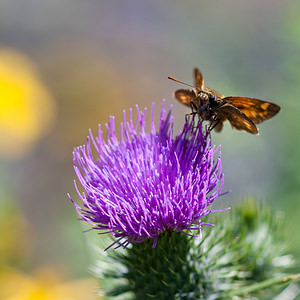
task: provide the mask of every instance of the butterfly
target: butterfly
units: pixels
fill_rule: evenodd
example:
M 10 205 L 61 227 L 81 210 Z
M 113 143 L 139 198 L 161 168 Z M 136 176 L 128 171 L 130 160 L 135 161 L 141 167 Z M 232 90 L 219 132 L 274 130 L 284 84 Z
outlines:
M 190 106 L 192 110 L 192 113 L 186 115 L 198 115 L 201 120 L 210 122 L 210 130 L 214 129 L 218 132 L 222 131 L 224 121 L 228 120 L 233 128 L 246 131 L 253 134 L 258 135 L 258 129 L 256 125 L 275 116 L 280 110 L 280 106 L 271 102 L 247 97 L 225 96 L 210 88 L 205 87 L 203 77 L 199 69 L 195 68 L 194 71 L 194 84 L 193 89 L 179 89 L 174 92 L 174 98 L 185 105 Z M 186 84 L 171 77 L 167 77 L 170 79 L 177 82 Z

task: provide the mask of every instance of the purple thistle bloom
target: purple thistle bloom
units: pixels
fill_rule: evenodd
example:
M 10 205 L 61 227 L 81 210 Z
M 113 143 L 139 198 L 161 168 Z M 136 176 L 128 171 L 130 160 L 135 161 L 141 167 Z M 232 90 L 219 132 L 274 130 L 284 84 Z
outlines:
M 131 242 L 142 242 L 147 239 L 154 239 L 153 247 L 156 246 L 158 236 L 163 232 L 169 230 L 186 233 L 185 231 L 197 230 L 201 231 L 202 225 L 212 225 L 201 222 L 201 218 L 216 210 L 211 210 L 207 208 L 221 193 L 224 177 L 221 171 L 220 152 L 218 159 L 214 162 L 214 154 L 219 151 L 215 146 L 211 147 L 210 142 L 203 133 L 201 122 L 194 129 L 193 122 L 186 123 L 182 132 L 177 137 L 173 139 L 173 119 L 170 109 L 167 115 L 163 104 L 158 132 L 156 131 L 154 121 L 154 103 L 152 110 L 152 116 L 150 133 L 145 133 L 145 121 L 146 109 L 142 113 L 137 106 L 137 119 L 134 124 L 131 109 L 128 123 L 124 112 L 124 120 L 121 125 L 119 141 L 115 132 L 114 117 L 110 117 L 110 122 L 106 126 L 108 139 L 104 140 L 100 124 L 98 135 L 95 139 L 91 132 L 87 138 L 87 144 L 76 148 L 73 154 L 75 172 L 85 192 L 79 192 L 75 181 L 75 187 L 84 205 L 78 205 L 70 198 L 74 204 L 81 218 L 103 233 L 108 233 L 117 238 L 117 242 L 124 238 L 125 240 L 121 245 L 125 247 Z M 92 153 L 92 145 L 96 151 L 96 158 Z

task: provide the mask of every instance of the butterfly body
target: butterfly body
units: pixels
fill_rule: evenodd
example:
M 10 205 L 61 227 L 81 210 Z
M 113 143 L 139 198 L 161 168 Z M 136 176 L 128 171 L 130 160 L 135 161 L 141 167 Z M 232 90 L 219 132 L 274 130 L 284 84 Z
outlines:
M 279 106 L 271 102 L 247 97 L 225 96 L 212 89 L 205 87 L 203 77 L 197 67 L 194 71 L 194 80 L 195 88 L 189 90 L 181 89 L 174 92 L 174 97 L 183 104 L 192 107 L 192 115 L 197 114 L 201 120 L 209 121 L 211 129 L 213 128 L 217 131 L 221 131 L 223 127 L 223 122 L 228 120 L 234 129 L 246 131 L 253 134 L 258 134 L 258 129 L 256 125 L 275 116 L 279 112 L 280 108 Z

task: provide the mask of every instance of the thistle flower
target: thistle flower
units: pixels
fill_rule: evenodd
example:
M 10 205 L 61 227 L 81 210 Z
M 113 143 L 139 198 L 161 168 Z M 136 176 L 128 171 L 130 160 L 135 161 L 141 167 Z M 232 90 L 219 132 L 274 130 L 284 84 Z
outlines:
M 156 131 L 154 121 L 154 105 L 153 103 L 150 133 L 146 133 L 145 126 L 146 108 L 142 113 L 137 106 L 137 119 L 134 123 L 131 109 L 128 122 L 124 111 L 124 119 L 120 127 L 120 140 L 116 137 L 114 117 L 110 117 L 109 124 L 106 124 L 107 136 L 106 142 L 100 125 L 98 135 L 95 139 L 90 130 L 86 145 L 75 148 L 73 155 L 75 172 L 85 192 L 81 193 L 74 183 L 83 205 L 76 204 L 71 198 L 81 218 L 103 233 L 109 233 L 117 239 L 115 243 L 125 247 L 131 242 L 142 242 L 147 239 L 152 239 L 154 248 L 161 233 L 168 231 L 182 232 L 189 235 L 193 232 L 201 232 L 203 225 L 213 225 L 202 222 L 202 218 L 211 212 L 216 211 L 208 208 L 221 193 L 224 177 L 221 171 L 220 152 L 218 158 L 214 162 L 214 155 L 219 150 L 215 146 L 211 147 L 210 141 L 203 132 L 201 122 L 195 128 L 192 121 L 185 124 L 184 128 L 178 136 L 173 139 L 173 119 L 170 108 L 169 113 L 165 112 L 163 102 L 158 131 Z M 92 145 L 96 151 L 96 157 L 92 152 Z

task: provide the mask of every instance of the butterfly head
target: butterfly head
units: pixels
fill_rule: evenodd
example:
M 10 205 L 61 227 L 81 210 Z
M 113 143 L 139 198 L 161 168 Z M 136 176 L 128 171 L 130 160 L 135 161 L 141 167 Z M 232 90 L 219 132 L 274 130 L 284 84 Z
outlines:
M 208 120 L 212 112 L 211 109 L 215 106 L 215 102 L 216 98 L 214 94 L 210 92 L 206 92 L 206 91 L 201 90 L 199 91 L 198 91 L 197 95 L 193 101 L 195 103 L 195 107 L 197 107 L 197 112 L 199 116 L 202 120 Z

